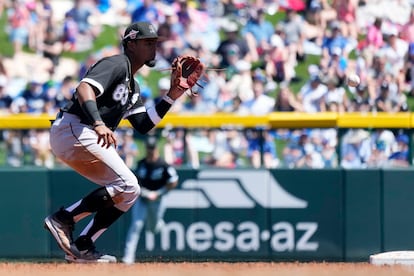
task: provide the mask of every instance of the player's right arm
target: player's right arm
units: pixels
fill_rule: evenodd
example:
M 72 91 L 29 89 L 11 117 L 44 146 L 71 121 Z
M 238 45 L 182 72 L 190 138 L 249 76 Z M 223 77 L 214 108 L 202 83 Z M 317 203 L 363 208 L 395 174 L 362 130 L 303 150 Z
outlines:
M 91 85 L 85 82 L 81 82 L 77 88 L 77 98 L 83 111 L 89 119 L 93 123 L 93 127 L 98 136 L 98 144 L 102 143 L 102 147 L 109 148 L 113 144 L 116 149 L 117 143 L 116 138 L 114 134 L 105 124 L 102 119 L 100 115 L 97 107 L 95 91 Z

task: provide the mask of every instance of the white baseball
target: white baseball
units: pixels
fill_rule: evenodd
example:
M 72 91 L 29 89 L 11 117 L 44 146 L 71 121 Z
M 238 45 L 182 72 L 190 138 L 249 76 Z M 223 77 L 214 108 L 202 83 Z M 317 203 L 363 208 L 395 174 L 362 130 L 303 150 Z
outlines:
M 360 83 L 360 77 L 358 75 L 354 74 L 350 74 L 347 78 L 347 85 L 351 87 L 355 87 L 359 85 Z

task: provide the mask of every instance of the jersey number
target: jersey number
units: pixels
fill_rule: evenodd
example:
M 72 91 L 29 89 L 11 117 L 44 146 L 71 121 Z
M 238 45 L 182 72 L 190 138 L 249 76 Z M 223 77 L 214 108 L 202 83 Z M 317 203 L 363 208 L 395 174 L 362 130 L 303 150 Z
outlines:
M 128 99 L 128 91 L 127 87 L 123 84 L 119 84 L 115 89 L 113 93 L 113 99 L 116 101 L 120 101 L 122 105 L 125 105 L 127 103 Z

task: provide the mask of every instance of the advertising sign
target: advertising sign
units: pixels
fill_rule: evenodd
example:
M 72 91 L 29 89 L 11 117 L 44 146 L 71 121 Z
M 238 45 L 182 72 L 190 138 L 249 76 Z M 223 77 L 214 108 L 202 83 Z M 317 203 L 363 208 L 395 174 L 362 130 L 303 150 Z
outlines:
M 323 260 L 327 258 L 337 260 L 342 258 L 343 229 L 342 220 L 342 185 L 339 171 L 321 171 L 305 170 L 300 172 L 289 170 L 281 170 L 273 171 L 256 169 L 242 170 L 206 169 L 194 174 L 193 170 L 188 174 L 184 171 L 180 172 L 181 185 L 167 194 L 164 199 L 165 213 L 165 226 L 159 234 L 146 233 L 142 235 L 137 252 L 138 257 L 153 256 L 195 258 L 256 260 L 265 258 L 280 259 L 302 259 Z

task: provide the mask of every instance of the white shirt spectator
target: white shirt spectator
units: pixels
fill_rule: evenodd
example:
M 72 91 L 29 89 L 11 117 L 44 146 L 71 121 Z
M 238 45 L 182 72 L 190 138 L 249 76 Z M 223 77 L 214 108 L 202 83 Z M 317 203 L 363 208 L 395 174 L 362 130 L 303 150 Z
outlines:
M 298 98 L 302 104 L 304 112 L 313 113 L 320 111 L 320 102 L 323 96 L 327 92 L 327 88 L 325 84 L 320 83 L 320 80 L 318 76 L 312 76 L 310 81 L 303 86 L 299 91 Z

